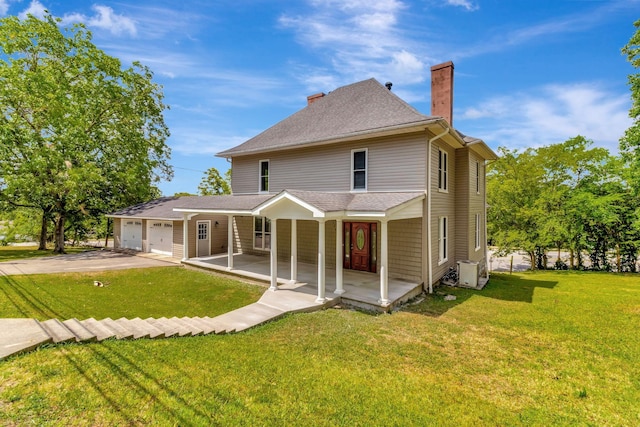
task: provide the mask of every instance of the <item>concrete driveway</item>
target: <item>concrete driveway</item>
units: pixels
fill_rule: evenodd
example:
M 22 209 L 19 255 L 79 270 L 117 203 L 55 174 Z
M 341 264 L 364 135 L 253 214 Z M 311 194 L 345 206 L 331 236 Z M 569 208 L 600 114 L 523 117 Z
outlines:
M 0 262 L 0 275 L 42 274 L 51 273 L 100 271 L 167 266 L 180 266 L 179 261 L 171 257 L 153 254 L 132 254 L 102 250 L 94 250 L 81 253 L 34 258 L 4 262 Z

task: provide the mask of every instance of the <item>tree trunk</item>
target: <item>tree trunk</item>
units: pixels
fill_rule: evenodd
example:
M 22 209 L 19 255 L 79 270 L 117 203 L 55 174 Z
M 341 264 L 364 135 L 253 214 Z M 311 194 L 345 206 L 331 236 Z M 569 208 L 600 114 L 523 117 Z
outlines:
M 39 245 L 38 250 L 46 250 L 47 237 L 48 231 L 47 226 L 48 228 L 48 220 L 46 211 L 43 210 L 42 215 L 41 232 L 40 230 Z
M 570 266 L 571 270 L 573 270 L 575 269 L 574 256 L 574 252 L 573 248 L 570 248 Z
M 54 253 L 62 254 L 66 252 L 64 251 L 65 235 L 65 215 L 62 213 L 58 213 L 55 223 L 54 239 L 55 243 Z
M 106 234 L 104 247 L 106 248 L 108 247 L 109 235 L 110 223 L 110 219 L 108 216 L 107 220 L 106 229 Z
M 530 258 L 531 268 L 532 271 L 536 270 L 536 253 L 534 249 L 533 251 L 529 251 L 528 254 Z

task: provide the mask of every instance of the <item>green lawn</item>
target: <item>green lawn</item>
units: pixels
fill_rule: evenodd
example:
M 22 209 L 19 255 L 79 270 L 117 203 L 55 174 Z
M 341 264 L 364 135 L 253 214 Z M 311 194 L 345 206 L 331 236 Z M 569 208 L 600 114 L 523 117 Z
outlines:
M 0 362 L 0 425 L 248 425 L 362 425 L 448 425 L 455 426 L 534 425 L 566 425 L 621 426 L 640 425 L 640 276 L 566 272 L 494 275 L 485 290 L 438 289 L 439 293 L 394 314 L 375 316 L 356 311 L 332 309 L 314 313 L 292 315 L 278 321 L 235 335 L 136 341 L 109 341 L 99 344 L 70 345 L 48 348 Z M 88 285 L 79 278 L 62 309 L 82 317 L 88 307 L 74 307 L 74 292 Z M 49 283 L 43 276 L 33 276 L 38 286 L 21 281 L 25 294 L 44 295 Z M 457 296 L 456 301 L 444 301 L 444 292 Z M 51 283 L 62 283 L 61 275 L 49 276 Z M 218 279 L 203 275 L 213 289 Z M 148 292 L 148 300 L 161 296 L 159 292 Z M 151 283 L 148 288 L 162 288 L 165 284 Z M 228 302 L 212 303 L 222 309 Z M 112 290 L 121 287 L 113 278 Z M 196 294 L 191 304 L 201 304 Z M 4 290 L 11 282 L 0 282 Z M 120 311 L 120 306 L 104 310 Z
M 67 319 L 75 317 L 79 319 L 89 318 L 152 317 L 214 316 L 256 301 L 266 288 L 183 268 L 169 267 L 160 267 L 85 273 L 74 273 L 9 276 L 0 276 L 0 317 L 28 317 L 43 320 L 51 318 Z M 93 281 L 100 281 L 104 287 L 96 287 Z

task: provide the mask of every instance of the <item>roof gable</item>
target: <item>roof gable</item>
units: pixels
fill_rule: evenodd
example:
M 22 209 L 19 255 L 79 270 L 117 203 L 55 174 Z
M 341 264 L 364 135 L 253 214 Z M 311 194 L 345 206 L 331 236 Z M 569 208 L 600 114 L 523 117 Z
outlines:
M 218 156 L 227 157 L 281 149 L 326 141 L 336 140 L 363 133 L 368 133 L 395 127 L 409 126 L 438 119 L 420 113 L 373 78 L 341 87 L 333 91 L 242 144 L 217 154 Z

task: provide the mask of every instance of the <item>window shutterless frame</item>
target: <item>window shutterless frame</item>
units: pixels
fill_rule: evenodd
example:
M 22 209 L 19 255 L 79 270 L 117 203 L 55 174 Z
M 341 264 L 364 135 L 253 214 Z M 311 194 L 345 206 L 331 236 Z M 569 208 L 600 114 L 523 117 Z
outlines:
M 259 160 L 259 192 L 264 193 L 269 192 L 269 169 L 270 163 L 268 159 L 264 160 Z
M 351 191 L 367 191 L 367 177 L 368 155 L 368 149 L 355 149 L 351 151 Z
M 448 153 L 442 149 L 438 149 L 438 191 L 448 192 Z

